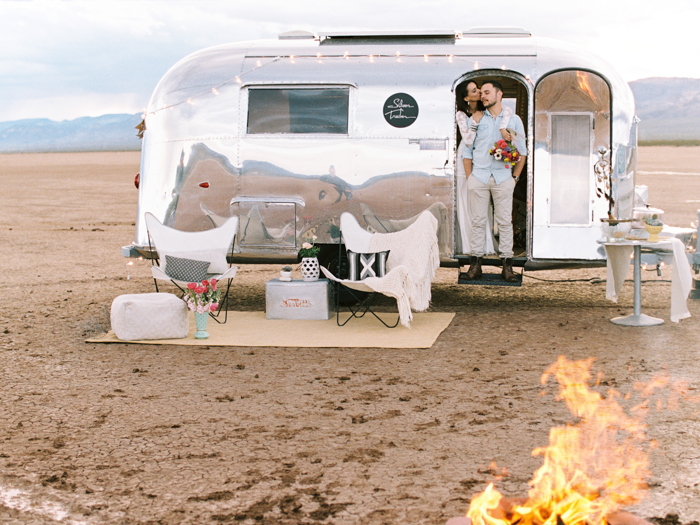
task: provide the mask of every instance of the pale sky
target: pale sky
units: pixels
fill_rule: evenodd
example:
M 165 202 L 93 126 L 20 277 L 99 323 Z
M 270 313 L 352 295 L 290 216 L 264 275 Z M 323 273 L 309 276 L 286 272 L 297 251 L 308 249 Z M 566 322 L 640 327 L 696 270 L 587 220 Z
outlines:
M 136 113 L 144 109 L 158 81 L 171 66 L 190 53 L 216 44 L 257 39 L 276 39 L 279 33 L 295 29 L 319 32 L 343 30 L 347 31 L 442 29 L 464 31 L 476 27 L 523 27 L 536 36 L 555 38 L 580 46 L 609 61 L 626 81 L 656 76 L 700 78 L 700 61 L 697 57 L 700 0 L 634 0 L 512 0 L 508 2 L 425 0 L 282 0 L 0 0 L 0 121 L 39 118 L 58 120 L 115 113 Z

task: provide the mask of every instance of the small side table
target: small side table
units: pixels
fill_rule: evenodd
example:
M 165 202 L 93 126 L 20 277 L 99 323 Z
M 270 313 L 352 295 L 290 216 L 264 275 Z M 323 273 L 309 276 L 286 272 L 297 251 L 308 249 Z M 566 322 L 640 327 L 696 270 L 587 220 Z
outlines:
M 318 320 L 328 320 L 331 316 L 330 286 L 328 279 L 323 278 L 316 281 L 306 281 L 300 280 L 282 281 L 278 279 L 274 279 L 266 283 L 266 319 Z
M 661 240 L 653 243 L 647 241 L 627 240 L 622 241 L 599 242 L 605 246 L 608 257 L 608 265 L 610 265 L 608 247 L 617 247 L 632 246 L 634 255 L 634 313 L 626 316 L 618 317 L 611 319 L 611 323 L 627 326 L 652 326 L 665 323 L 662 319 L 652 317 L 641 313 L 641 250 L 642 246 L 653 248 L 665 244 L 670 244 L 670 242 Z

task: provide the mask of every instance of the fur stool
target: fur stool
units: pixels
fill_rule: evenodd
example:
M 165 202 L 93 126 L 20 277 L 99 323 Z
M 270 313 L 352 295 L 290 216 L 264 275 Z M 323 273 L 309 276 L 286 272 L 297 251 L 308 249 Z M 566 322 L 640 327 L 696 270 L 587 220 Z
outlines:
M 188 334 L 189 328 L 188 309 L 186 303 L 175 295 L 167 293 L 151 293 L 147 294 L 134 294 L 122 295 L 114 299 L 111 308 L 111 328 L 118 339 L 126 341 L 185 338 Z

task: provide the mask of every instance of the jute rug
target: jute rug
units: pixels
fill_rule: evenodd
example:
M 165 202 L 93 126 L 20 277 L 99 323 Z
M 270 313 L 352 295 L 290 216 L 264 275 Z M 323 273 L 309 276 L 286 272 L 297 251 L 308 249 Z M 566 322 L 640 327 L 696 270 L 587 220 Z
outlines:
M 343 327 L 337 326 L 335 316 L 328 320 L 267 320 L 265 312 L 251 312 L 229 311 L 227 324 L 218 324 L 210 319 L 207 328 L 210 338 L 203 340 L 194 339 L 194 319 L 192 315 L 189 336 L 184 339 L 153 340 L 145 341 L 120 341 L 111 331 L 101 338 L 87 339 L 91 343 L 118 343 L 219 346 L 266 347 L 330 347 L 395 348 L 430 348 L 437 338 L 453 319 L 455 313 L 415 313 L 410 330 L 399 324 L 396 328 L 386 328 L 376 319 L 369 314 L 360 319 L 353 319 Z M 397 314 L 380 313 L 381 318 L 392 325 Z M 341 322 L 345 319 L 341 313 Z

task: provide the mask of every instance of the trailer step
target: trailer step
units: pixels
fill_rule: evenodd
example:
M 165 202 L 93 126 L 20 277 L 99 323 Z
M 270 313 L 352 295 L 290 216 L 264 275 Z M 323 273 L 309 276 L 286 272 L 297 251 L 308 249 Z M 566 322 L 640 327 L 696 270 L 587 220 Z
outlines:
M 466 280 L 466 272 L 460 272 L 458 280 L 458 284 L 475 285 L 500 286 L 519 287 L 522 285 L 522 275 L 517 275 L 520 279 L 516 282 L 508 282 L 503 279 L 500 273 L 483 273 L 479 280 Z
M 502 260 L 497 257 L 493 256 L 491 257 L 486 257 L 482 258 L 482 266 L 502 267 Z M 515 256 L 512 260 L 512 267 L 524 267 L 527 261 L 527 257 L 521 256 Z M 463 255 L 455 255 L 454 258 L 458 261 L 460 266 L 469 266 L 470 259 L 470 255 Z

